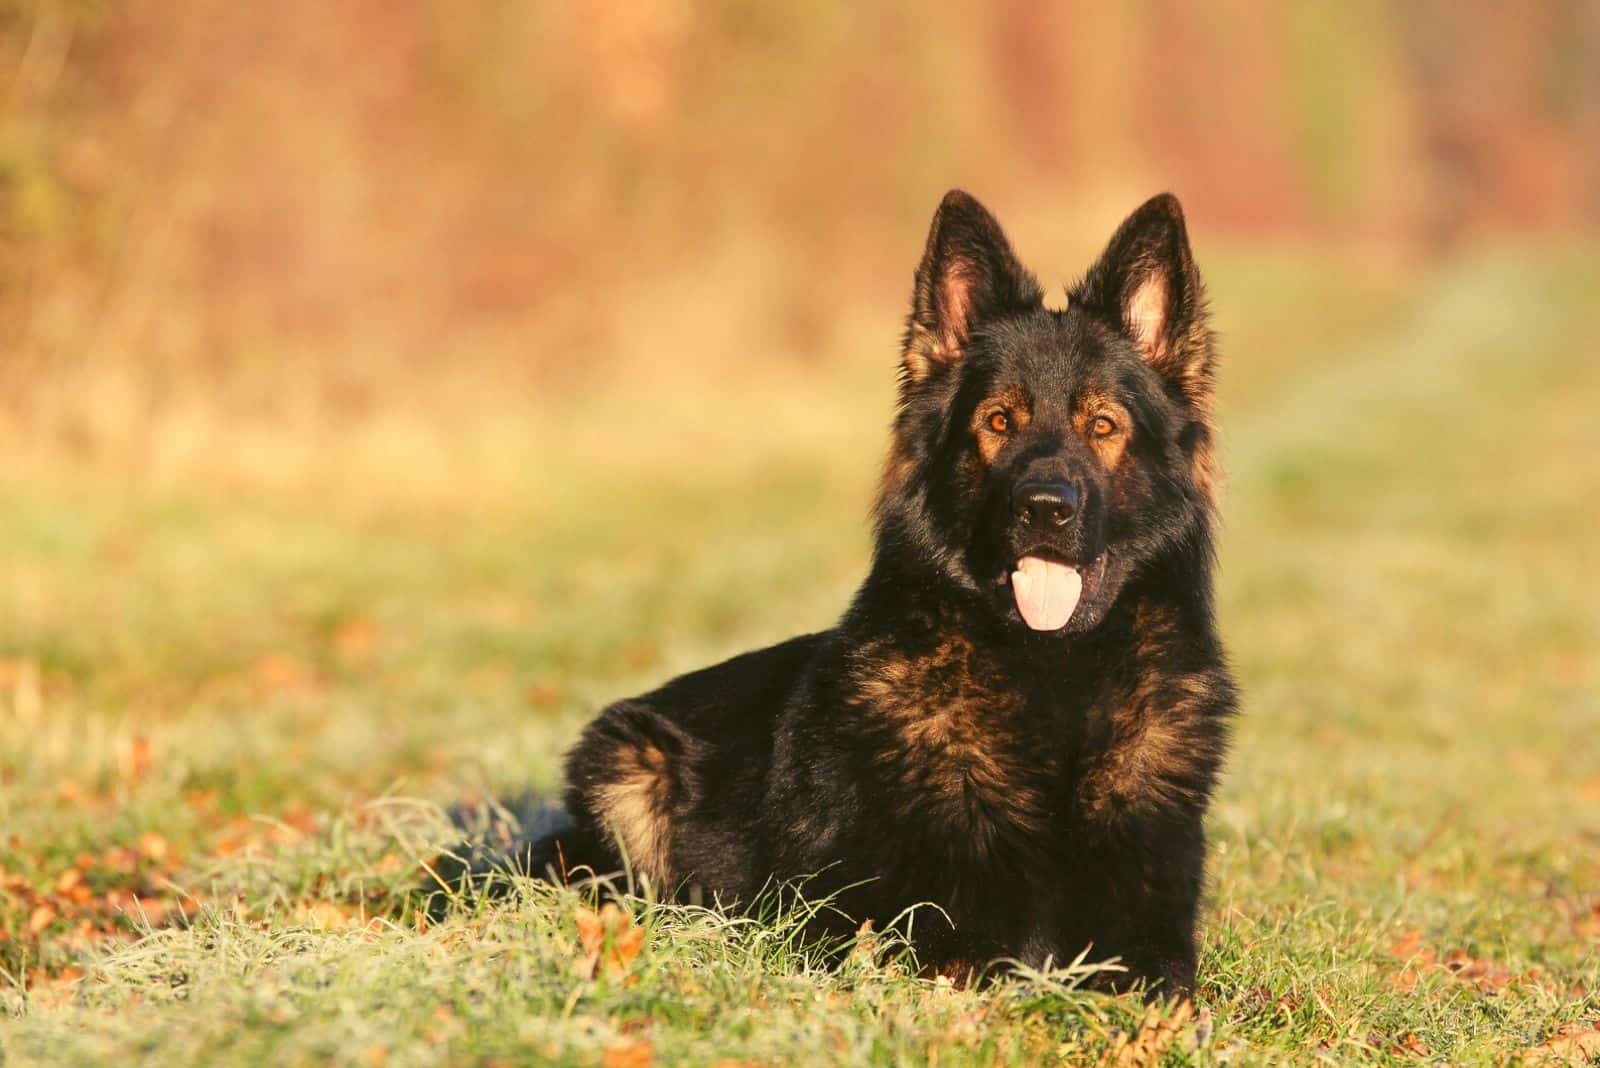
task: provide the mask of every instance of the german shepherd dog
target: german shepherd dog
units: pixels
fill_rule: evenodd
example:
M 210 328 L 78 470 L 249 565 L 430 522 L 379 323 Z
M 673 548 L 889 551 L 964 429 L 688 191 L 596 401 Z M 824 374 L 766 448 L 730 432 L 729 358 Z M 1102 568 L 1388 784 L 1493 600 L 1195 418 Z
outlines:
M 1131 214 L 1061 311 L 1045 308 L 1038 281 L 1019 264 L 999 224 L 971 195 L 952 190 L 938 207 L 917 273 L 901 358 L 899 406 L 878 502 L 872 568 L 837 626 L 710 666 L 603 710 L 568 756 L 564 812 L 548 809 L 507 855 L 471 864 L 563 879 L 574 869 L 631 870 L 668 892 L 694 886 L 724 902 L 751 901 L 773 882 L 811 877 L 806 889 L 837 895 L 819 933 L 847 934 L 864 918 L 883 924 L 921 903 L 912 939 L 925 969 L 967 978 L 998 957 L 1031 963 L 1117 958 L 1125 970 L 1102 985 L 1186 996 L 1195 983 L 1197 910 L 1205 867 L 1203 819 L 1225 750 L 1236 694 L 1214 623 L 1212 583 L 1215 456 L 1211 415 L 1215 356 L 1202 287 L 1177 198 L 1159 195 Z

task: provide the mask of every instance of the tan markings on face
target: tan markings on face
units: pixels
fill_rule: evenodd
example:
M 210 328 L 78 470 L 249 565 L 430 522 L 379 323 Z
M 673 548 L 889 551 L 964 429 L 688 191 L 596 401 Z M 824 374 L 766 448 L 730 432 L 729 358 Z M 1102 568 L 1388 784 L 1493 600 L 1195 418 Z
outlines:
M 1141 605 L 1136 614 L 1137 682 L 1123 695 L 1112 715 L 1112 743 L 1084 778 L 1080 794 L 1087 812 L 1094 817 L 1144 816 L 1202 801 L 1207 762 L 1216 760 L 1216 749 L 1209 740 L 1213 727 L 1206 719 L 1225 680 L 1215 671 L 1172 671 L 1167 665 L 1172 649 L 1180 640 L 1170 611 Z
M 1072 419 L 1075 432 L 1087 442 L 1108 471 L 1115 470 L 1125 453 L 1131 431 L 1131 415 L 1123 405 L 1110 395 L 1091 392 L 1079 397 Z
M 597 817 L 607 827 L 635 870 L 659 880 L 667 878 L 670 837 L 667 815 L 669 792 L 665 754 L 652 745 L 622 747 L 618 751 L 615 778 L 595 791 Z
M 985 398 L 974 410 L 972 418 L 972 432 L 976 441 L 980 457 L 986 466 L 992 466 L 1005 446 L 1028 425 L 1031 418 L 1030 400 L 1024 393 L 1014 390 L 1005 390 Z
M 857 703 L 869 716 L 880 717 L 893 728 L 902 745 L 886 749 L 879 758 L 882 771 L 906 787 L 912 806 L 926 813 L 930 805 L 963 823 L 970 832 L 986 836 L 1000 832 L 1002 823 L 1020 827 L 1039 827 L 1044 821 L 1044 802 L 1031 783 L 1028 747 L 1019 745 L 1003 725 L 1019 699 L 1013 690 L 986 684 L 974 661 L 974 646 L 960 635 L 949 635 L 927 652 L 912 657 L 871 644 L 857 651 L 851 675 Z

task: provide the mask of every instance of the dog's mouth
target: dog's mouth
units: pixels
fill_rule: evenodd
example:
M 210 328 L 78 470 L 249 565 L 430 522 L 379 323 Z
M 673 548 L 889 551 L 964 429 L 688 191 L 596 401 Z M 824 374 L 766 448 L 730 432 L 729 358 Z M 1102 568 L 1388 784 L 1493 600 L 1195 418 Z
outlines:
M 1058 631 L 1068 625 L 1086 594 L 1092 596 L 1105 575 L 1106 555 L 1103 551 L 1085 564 L 1070 562 L 1047 550 L 1029 551 L 1019 558 L 1008 575 L 1002 575 L 1000 582 L 1010 586 L 1016 607 L 1024 623 L 1035 631 Z

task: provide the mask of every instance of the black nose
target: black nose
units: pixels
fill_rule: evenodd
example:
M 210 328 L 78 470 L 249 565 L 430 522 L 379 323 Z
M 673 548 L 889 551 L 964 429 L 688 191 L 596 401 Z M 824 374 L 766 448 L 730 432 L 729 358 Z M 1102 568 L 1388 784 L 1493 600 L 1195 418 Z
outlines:
M 1066 525 L 1078 511 L 1080 496 L 1076 486 L 1066 482 L 1026 482 L 1016 485 L 1012 495 L 1014 516 L 1022 523 L 1042 528 L 1060 527 Z

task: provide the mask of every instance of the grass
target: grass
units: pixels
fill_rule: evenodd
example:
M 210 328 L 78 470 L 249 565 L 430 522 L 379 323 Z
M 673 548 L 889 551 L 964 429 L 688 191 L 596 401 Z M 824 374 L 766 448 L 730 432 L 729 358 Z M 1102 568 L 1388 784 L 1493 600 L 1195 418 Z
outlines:
M 440 804 L 555 784 L 561 750 L 600 704 L 712 658 L 830 621 L 863 571 L 866 513 L 887 419 L 894 311 L 879 307 L 840 328 L 840 353 L 807 368 L 702 378 L 674 366 L 431 443 L 402 434 L 338 454 L 297 458 L 274 478 L 232 477 L 226 452 L 192 471 L 125 478 L 90 465 L 14 467 L 0 478 L 0 1060 L 9 1065 L 149 1059 L 291 1063 L 567 1062 L 581 1064 L 844 1061 L 862 1063 L 1213 1062 L 1329 1061 L 1499 1063 L 1535 1049 L 1578 1055 L 1580 1030 L 1600 1026 L 1600 424 L 1591 318 L 1600 260 L 1561 249 L 1497 249 L 1415 281 L 1377 282 L 1290 256 L 1222 258 L 1211 268 L 1227 358 L 1223 413 L 1230 472 L 1221 611 L 1247 702 L 1213 826 L 1214 849 L 1197 1015 L 1164 1032 L 1137 1004 L 1077 992 L 1071 969 L 963 991 L 915 979 L 895 944 L 864 945 L 842 972 L 821 970 L 795 942 L 793 915 L 755 922 L 636 899 L 644 946 L 619 975 L 579 978 L 578 896 L 540 888 L 512 907 L 462 909 L 434 927 L 417 921 L 405 891 L 448 834 Z

